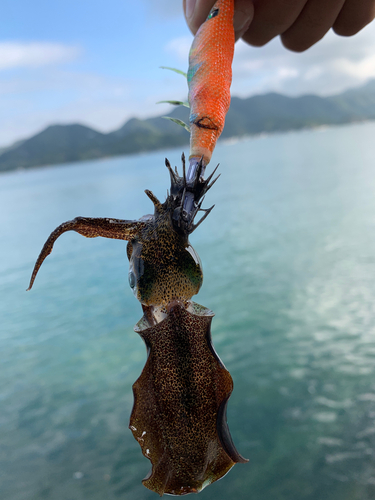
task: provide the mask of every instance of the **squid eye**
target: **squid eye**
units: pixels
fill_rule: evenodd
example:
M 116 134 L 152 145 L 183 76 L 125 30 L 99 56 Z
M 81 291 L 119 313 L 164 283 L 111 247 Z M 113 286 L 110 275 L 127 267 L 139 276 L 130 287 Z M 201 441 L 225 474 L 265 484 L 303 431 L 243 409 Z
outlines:
M 136 278 L 132 270 L 128 274 L 128 278 L 130 287 L 133 289 L 135 287 L 136 283 Z

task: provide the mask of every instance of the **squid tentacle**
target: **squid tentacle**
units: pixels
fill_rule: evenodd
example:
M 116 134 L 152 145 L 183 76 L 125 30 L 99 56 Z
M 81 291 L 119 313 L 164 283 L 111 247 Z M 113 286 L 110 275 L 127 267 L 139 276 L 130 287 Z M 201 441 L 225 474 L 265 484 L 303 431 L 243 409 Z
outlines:
M 59 236 L 68 231 L 75 231 L 88 238 L 102 237 L 125 240 L 131 240 L 134 236 L 138 234 L 145 225 L 145 223 L 140 221 L 130 221 L 118 219 L 106 218 L 98 218 L 76 217 L 75 219 L 63 223 L 52 232 L 45 243 L 41 251 L 35 264 L 27 291 L 31 289 L 39 270 L 45 259 L 52 251 L 55 242 Z

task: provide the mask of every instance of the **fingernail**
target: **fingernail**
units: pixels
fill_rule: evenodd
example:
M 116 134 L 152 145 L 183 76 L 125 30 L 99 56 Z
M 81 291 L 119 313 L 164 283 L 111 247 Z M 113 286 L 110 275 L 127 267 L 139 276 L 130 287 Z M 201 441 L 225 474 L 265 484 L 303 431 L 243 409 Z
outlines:
M 233 23 L 235 32 L 239 32 L 246 31 L 250 24 L 253 16 L 246 13 L 242 11 L 235 11 L 234 14 Z
M 193 16 L 194 10 L 195 10 L 196 0 L 186 0 L 186 18 L 189 19 Z

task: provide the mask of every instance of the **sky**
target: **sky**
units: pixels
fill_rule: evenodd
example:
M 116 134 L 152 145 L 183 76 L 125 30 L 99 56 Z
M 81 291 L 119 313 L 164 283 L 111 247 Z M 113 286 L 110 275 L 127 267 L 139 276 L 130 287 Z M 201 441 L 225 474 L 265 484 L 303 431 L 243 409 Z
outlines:
M 161 100 L 185 100 L 187 93 L 186 82 L 182 76 L 159 68 L 167 65 L 187 71 L 189 48 L 193 38 L 185 23 L 182 11 L 182 0 L 53 0 L 2 0 L 0 26 L 0 147 L 7 146 L 18 140 L 32 136 L 51 124 L 82 123 L 103 132 L 115 130 L 133 116 L 144 118 L 168 112 L 169 106 L 155 103 Z M 236 44 L 233 72 L 232 95 L 243 97 L 274 91 L 293 96 L 309 93 L 321 95 L 332 95 L 363 84 L 375 76 L 375 22 L 355 36 L 348 38 L 339 37 L 331 32 L 320 42 L 308 51 L 298 54 L 285 50 L 278 38 L 261 48 L 250 47 L 242 42 Z

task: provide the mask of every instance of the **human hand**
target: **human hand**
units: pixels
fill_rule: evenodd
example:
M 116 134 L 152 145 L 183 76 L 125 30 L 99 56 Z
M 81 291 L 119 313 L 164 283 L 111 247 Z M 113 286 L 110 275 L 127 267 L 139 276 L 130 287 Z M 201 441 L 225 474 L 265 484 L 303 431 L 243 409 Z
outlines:
M 340 36 L 351 36 L 357 33 L 375 18 L 375 0 L 235 0 L 234 24 L 236 36 L 236 40 L 242 37 L 244 41 L 255 46 L 261 46 L 267 43 L 273 38 L 279 35 L 285 47 L 296 52 L 301 52 L 309 48 L 321 39 L 332 28 Z M 205 20 L 216 0 L 183 0 L 184 13 L 190 30 L 195 34 L 199 27 Z

